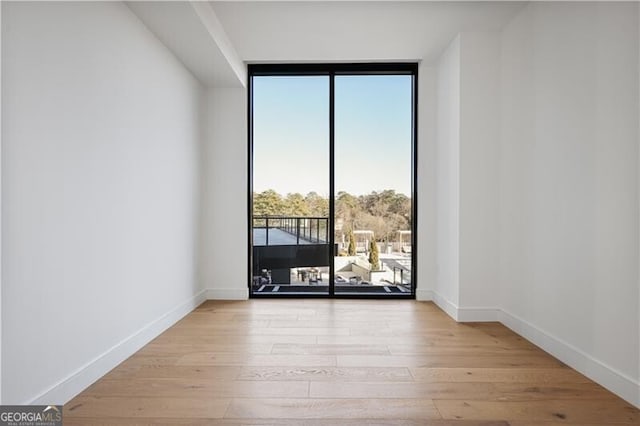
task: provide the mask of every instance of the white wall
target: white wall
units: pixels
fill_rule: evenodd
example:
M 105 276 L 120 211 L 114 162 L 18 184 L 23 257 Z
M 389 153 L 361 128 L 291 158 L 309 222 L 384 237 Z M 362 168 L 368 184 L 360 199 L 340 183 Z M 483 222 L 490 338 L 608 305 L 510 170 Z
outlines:
M 437 226 L 437 264 L 436 297 L 445 298 L 441 306 L 451 314 L 459 303 L 459 217 L 460 117 L 460 37 L 458 36 L 452 42 L 442 55 L 437 67 Z
M 202 260 L 201 279 L 207 289 L 209 298 L 222 299 L 248 299 L 248 243 L 247 230 L 248 218 L 247 195 L 248 190 L 247 93 L 245 88 L 215 88 L 207 91 L 206 115 L 207 129 L 203 157 L 204 161 L 203 206 L 201 241 Z
M 204 157 L 203 209 L 201 241 L 202 263 L 200 274 L 202 283 L 208 290 L 208 297 L 218 299 L 248 299 L 248 243 L 246 231 L 248 221 L 247 196 L 248 180 L 247 108 L 247 93 L 245 88 L 213 88 L 208 90 L 206 114 L 207 130 Z M 419 194 L 418 275 L 419 287 L 417 297 L 422 300 L 431 299 L 431 291 L 435 283 L 435 239 L 431 237 L 436 233 L 435 216 L 435 130 L 436 96 L 435 89 L 436 73 L 433 67 L 421 67 L 419 73 L 420 101 L 419 110 Z
M 201 86 L 122 3 L 3 3 L 2 100 L 2 231 L 2 340 L 2 403 L 62 403 L 193 307 L 200 291 L 196 275 L 200 127 L 199 118 Z
M 495 298 L 498 293 L 498 238 L 500 133 L 499 129 L 500 105 L 499 101 L 500 73 L 500 34 L 495 32 L 465 32 L 460 34 L 460 93 L 459 152 L 459 304 L 466 312 L 460 313 L 459 320 L 473 319 L 471 310 L 495 307 Z
M 2 261 L 2 187 L 2 102 L 0 101 L 0 404 L 2 404 L 2 388 L 1 383 L 3 383 L 2 378 L 2 287 L 3 278 Z M 2 59 L 2 6 L 0 3 L 0 100 L 2 97 Z
M 536 3 L 530 5 L 508 25 L 502 36 L 502 153 L 500 174 L 501 190 L 501 275 L 505 321 L 568 363 L 635 404 L 640 406 L 638 246 L 638 118 L 638 5 L 633 3 Z
M 438 61 L 437 90 L 437 248 L 438 275 L 434 298 L 451 316 L 459 320 L 472 320 L 473 310 L 493 309 L 498 286 L 498 206 L 499 192 L 498 177 L 499 155 L 499 80 L 500 56 L 499 33 L 461 33 L 452 42 Z
M 417 250 L 416 299 L 421 300 L 432 300 L 437 278 L 437 266 L 436 262 L 437 248 L 437 222 L 436 155 L 437 86 L 437 68 L 420 63 L 418 74 L 418 131 L 417 162 L 417 201 L 418 205 L 417 232 Z
M 640 406 L 639 230 L 638 138 L 640 134 L 638 4 L 576 3 L 553 4 L 533 3 L 516 16 L 501 33 L 460 33 L 440 57 L 437 68 L 437 245 L 438 277 L 432 298 L 456 320 L 499 320 L 580 371 L 635 404 Z

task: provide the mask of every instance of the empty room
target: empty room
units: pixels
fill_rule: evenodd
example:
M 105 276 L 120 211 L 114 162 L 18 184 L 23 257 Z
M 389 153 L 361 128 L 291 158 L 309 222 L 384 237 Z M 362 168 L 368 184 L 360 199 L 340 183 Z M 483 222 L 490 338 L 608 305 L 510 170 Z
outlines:
M 132 425 L 211 424 L 524 426 L 528 425 L 640 425 L 640 2 L 430 1 L 0 1 L 1 64 L 0 177 L 0 424 Z

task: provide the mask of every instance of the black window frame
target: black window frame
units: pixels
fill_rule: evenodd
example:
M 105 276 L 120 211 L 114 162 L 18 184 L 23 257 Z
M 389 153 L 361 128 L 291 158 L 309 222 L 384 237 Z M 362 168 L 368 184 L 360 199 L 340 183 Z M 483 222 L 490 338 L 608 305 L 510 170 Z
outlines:
M 247 64 L 247 87 L 248 183 L 247 223 L 248 227 L 248 283 L 249 298 L 319 298 L 364 299 L 415 299 L 418 285 L 417 255 L 418 251 L 417 237 L 418 227 L 417 168 L 418 160 L 418 62 L 386 62 L 382 63 L 283 63 Z M 335 294 L 334 254 L 332 248 L 329 258 L 330 275 L 328 293 L 322 294 L 254 294 L 252 290 L 253 258 L 253 77 L 262 76 L 329 76 L 329 100 L 329 192 L 329 229 L 334 230 L 335 210 L 335 75 L 412 75 L 412 99 L 411 196 L 412 207 L 411 260 L 411 294 Z M 329 248 L 335 247 L 334 232 L 329 232 Z

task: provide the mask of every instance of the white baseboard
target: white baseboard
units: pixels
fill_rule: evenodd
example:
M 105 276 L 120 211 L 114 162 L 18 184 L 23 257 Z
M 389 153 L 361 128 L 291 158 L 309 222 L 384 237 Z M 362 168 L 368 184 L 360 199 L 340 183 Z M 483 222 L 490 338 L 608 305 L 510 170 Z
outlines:
M 178 305 L 157 319 L 151 322 L 138 331 L 115 345 L 30 401 L 25 401 L 26 405 L 57 404 L 64 404 L 129 357 L 172 325 L 189 313 L 206 300 L 206 290 L 202 290 L 192 297 Z
M 435 291 L 431 291 L 431 296 L 434 303 L 455 320 L 459 322 L 476 322 L 493 321 L 500 322 L 504 325 L 552 355 L 564 363 L 588 377 L 640 409 L 640 382 L 629 376 L 607 365 L 581 350 L 524 320 L 510 313 L 498 308 L 476 307 L 460 307 L 451 302 Z
M 209 288 L 206 292 L 206 300 L 247 300 L 249 297 L 248 288 L 241 289 L 227 288 Z
M 439 307 L 453 319 L 459 322 L 492 322 L 499 321 L 501 309 L 486 307 L 460 307 L 447 299 L 439 293 L 434 291 L 429 291 L 432 299 L 423 299 L 426 300 L 433 300 L 435 304 Z
M 456 321 L 458 321 L 458 310 L 459 310 L 458 306 L 448 300 L 439 293 L 434 291 L 433 294 L 433 302 L 452 318 Z
M 576 370 L 598 383 L 632 404 L 640 408 L 640 382 L 605 364 L 579 349 L 524 320 L 504 310 L 492 308 L 460 308 L 434 291 L 424 290 L 416 293 L 419 300 L 432 300 L 444 311 L 455 320 L 460 322 L 475 321 L 498 321 Z M 207 299 L 230 300 L 246 300 L 248 296 L 248 289 L 209 289 L 203 290 L 117 344 L 67 377 L 25 404 L 63 404 L 93 383 L 190 312 Z
M 541 329 L 523 319 L 503 310 L 499 310 L 499 321 L 504 325 L 576 370 L 588 377 L 640 409 L 640 382 L 625 374 L 607 365 L 581 350 Z
M 416 289 L 416 300 L 419 301 L 433 301 L 434 297 L 434 292 L 431 290 L 426 290 Z
M 457 317 L 459 322 L 495 322 L 499 321 L 501 309 L 482 307 L 458 307 Z

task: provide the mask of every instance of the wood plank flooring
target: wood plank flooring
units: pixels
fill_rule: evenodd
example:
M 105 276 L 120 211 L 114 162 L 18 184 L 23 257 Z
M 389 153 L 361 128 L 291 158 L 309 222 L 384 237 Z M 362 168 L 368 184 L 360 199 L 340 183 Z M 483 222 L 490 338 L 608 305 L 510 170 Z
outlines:
M 111 424 L 116 425 L 203 425 L 210 424 L 233 425 L 409 425 L 512 426 L 573 424 L 588 425 L 640 425 L 640 411 L 498 323 L 458 324 L 430 302 L 365 300 L 283 299 L 277 300 L 207 301 L 64 406 L 65 425 Z

